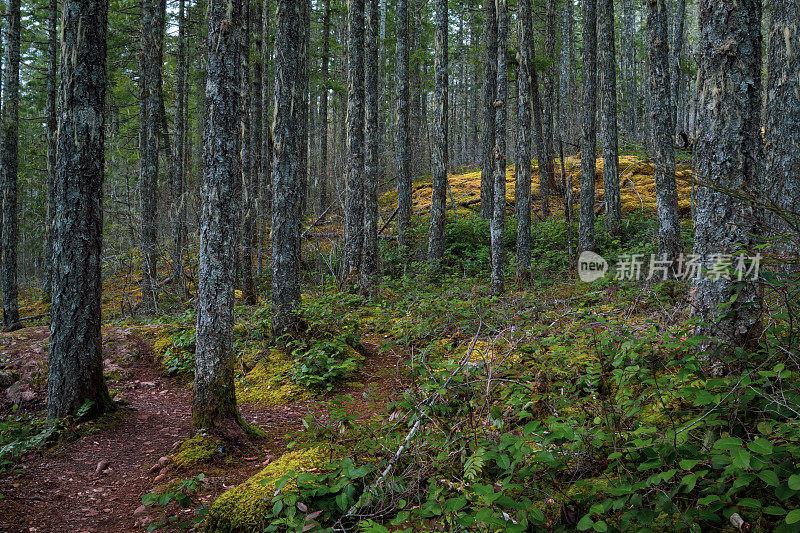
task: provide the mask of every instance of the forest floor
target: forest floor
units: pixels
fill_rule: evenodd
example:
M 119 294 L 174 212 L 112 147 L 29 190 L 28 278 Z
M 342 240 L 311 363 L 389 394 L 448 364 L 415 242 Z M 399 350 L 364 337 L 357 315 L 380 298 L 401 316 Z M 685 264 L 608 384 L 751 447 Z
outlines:
M 104 328 L 106 372 L 116 376 L 109 386 L 119 406 L 118 411 L 96 422 L 76 427 L 63 443 L 42 453 L 33 451 L 24 454 L 11 469 L 0 474 L 0 531 L 18 532 L 72 531 L 76 532 L 139 531 L 160 517 L 151 515 L 152 509 L 142 505 L 142 496 L 161 487 L 175 486 L 187 473 L 171 466 L 171 457 L 189 434 L 191 419 L 191 392 L 184 379 L 166 376 L 152 356 L 149 327 Z M 210 502 L 221 493 L 244 480 L 286 451 L 291 434 L 301 429 L 303 419 L 311 413 L 324 416 L 319 403 L 306 400 L 279 406 L 265 407 L 244 403 L 239 406 L 244 419 L 268 433 L 267 438 L 254 440 L 244 456 L 222 464 L 203 480 L 203 500 Z M 46 383 L 36 371 L 46 364 L 48 327 L 38 326 L 0 336 L 5 362 L 14 361 L 17 374 L 28 375 L 21 402 L 26 412 L 41 411 L 46 393 Z M 369 408 L 356 392 L 362 384 L 384 392 L 387 398 L 402 385 L 393 357 L 377 357 L 377 345 L 364 342 L 366 359 L 355 381 L 336 393 L 351 394 L 357 399 L 350 409 L 361 416 L 369 415 Z M 192 508 L 184 511 L 191 518 Z

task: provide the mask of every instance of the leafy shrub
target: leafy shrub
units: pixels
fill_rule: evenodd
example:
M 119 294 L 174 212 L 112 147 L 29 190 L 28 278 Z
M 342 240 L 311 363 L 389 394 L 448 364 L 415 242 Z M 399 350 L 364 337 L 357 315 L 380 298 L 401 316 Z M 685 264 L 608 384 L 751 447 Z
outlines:
M 343 340 L 335 339 L 304 339 L 290 341 L 287 346 L 295 360 L 292 377 L 293 381 L 310 389 L 326 389 L 330 391 L 342 379 L 357 369 L 359 365 L 358 361 L 350 355 L 352 351 Z

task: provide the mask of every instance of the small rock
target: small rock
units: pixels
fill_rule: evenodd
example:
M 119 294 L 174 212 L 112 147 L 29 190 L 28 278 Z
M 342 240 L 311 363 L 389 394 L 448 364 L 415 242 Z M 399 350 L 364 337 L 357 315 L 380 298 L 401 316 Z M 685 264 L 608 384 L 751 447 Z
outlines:
M 136 508 L 133 514 L 134 517 L 137 517 L 143 514 L 147 511 L 147 507 L 144 505 L 140 505 L 140 506 Z
M 140 526 L 141 527 L 146 528 L 152 523 L 153 519 L 149 517 L 141 517 L 143 518 L 139 518 L 137 522 Z
M 161 465 L 157 463 L 156 463 L 149 469 L 149 473 L 153 474 L 159 471 L 161 467 Z
M 166 477 L 166 473 L 160 473 L 154 480 L 154 484 L 158 484 L 162 482 Z
M 103 472 L 105 470 L 109 467 L 110 463 L 108 459 L 101 459 L 98 463 L 96 468 L 95 473 L 96 476 L 100 476 Z
M 19 380 L 19 375 L 12 371 L 4 371 L 0 373 L 0 388 L 7 388 L 11 386 Z
M 29 402 L 36 399 L 37 395 L 31 388 L 27 382 L 19 380 L 6 389 L 6 396 L 11 403 L 18 404 L 25 402 Z
M 162 467 L 169 463 L 171 461 L 170 457 L 164 456 L 163 456 L 158 459 L 158 465 Z

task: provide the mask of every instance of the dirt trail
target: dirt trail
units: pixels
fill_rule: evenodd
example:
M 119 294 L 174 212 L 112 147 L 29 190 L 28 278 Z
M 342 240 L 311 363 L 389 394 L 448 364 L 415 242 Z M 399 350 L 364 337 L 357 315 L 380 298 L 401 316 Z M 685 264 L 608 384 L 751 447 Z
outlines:
M 111 365 L 122 372 L 122 378 L 110 385 L 110 389 L 117 392 L 116 399 L 124 399 L 117 422 L 67 445 L 44 453 L 33 453 L 23 457 L 12 471 L 0 475 L 0 532 L 115 532 L 142 531 L 143 513 L 135 514 L 141 503 L 141 496 L 169 479 L 156 480 L 157 473 L 150 470 L 160 457 L 167 456 L 188 434 L 191 416 L 191 392 L 175 380 L 163 377 L 149 357 L 131 354 L 136 351 L 130 344 L 141 344 L 141 338 L 127 334 L 115 339 L 112 335 L 106 335 L 114 351 L 125 353 L 127 358 L 111 358 Z M 242 466 L 226 471 L 211 490 L 218 494 L 241 481 L 262 467 L 271 455 L 280 455 L 285 449 L 282 437 L 299 429 L 306 414 L 317 408 L 313 401 L 269 408 L 241 405 L 242 417 L 270 432 L 274 438 L 258 443 L 263 449 Z M 402 383 L 395 370 L 395 357 L 378 357 L 375 345 L 367 345 L 368 356 L 360 377 L 365 387 L 348 388 L 338 393 L 351 393 L 358 404 L 364 403 L 362 392 L 368 387 L 385 399 L 394 395 Z M 41 331 L 33 331 L 25 337 L 34 345 L 47 340 Z M 106 473 L 95 474 L 100 461 L 109 461 Z M 17 348 L 26 352 L 24 341 Z M 182 477 L 178 472 L 171 477 Z

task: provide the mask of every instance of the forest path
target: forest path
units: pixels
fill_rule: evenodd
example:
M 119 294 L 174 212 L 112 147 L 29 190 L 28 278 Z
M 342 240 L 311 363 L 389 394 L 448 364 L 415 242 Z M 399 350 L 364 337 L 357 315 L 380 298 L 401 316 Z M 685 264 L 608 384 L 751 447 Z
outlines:
M 13 469 L 0 475 L 0 532 L 115 532 L 143 531 L 150 520 L 149 511 L 141 512 L 141 497 L 157 486 L 186 475 L 168 468 L 161 470 L 153 468 L 160 458 L 168 456 L 188 434 L 191 421 L 191 390 L 178 380 L 165 377 L 148 354 L 149 344 L 131 328 L 104 329 L 106 369 L 113 368 L 121 378 L 108 385 L 118 400 L 123 400 L 121 409 L 104 426 L 65 445 L 40 453 L 28 453 L 18 460 Z M 258 442 L 254 454 L 214 477 L 204 492 L 208 501 L 229 487 L 241 482 L 285 451 L 286 437 L 301 428 L 303 418 L 311 411 L 326 416 L 315 401 L 307 401 L 289 405 L 261 408 L 245 404 L 240 406 L 244 419 L 266 430 L 271 437 Z M 335 394 L 350 394 L 355 400 L 348 410 L 362 417 L 375 412 L 403 387 L 396 356 L 378 356 L 377 343 L 365 342 L 366 361 L 355 384 L 350 384 Z M 21 362 L 32 353 L 39 359 L 46 359 L 41 348 L 47 341 L 46 328 L 26 328 L 9 343 L 7 338 L 0 339 L 0 348 Z M 41 383 L 35 390 L 39 410 L 45 395 Z M 366 391 L 379 402 L 370 405 L 366 398 Z M 99 463 L 107 461 L 108 470 L 98 472 Z

